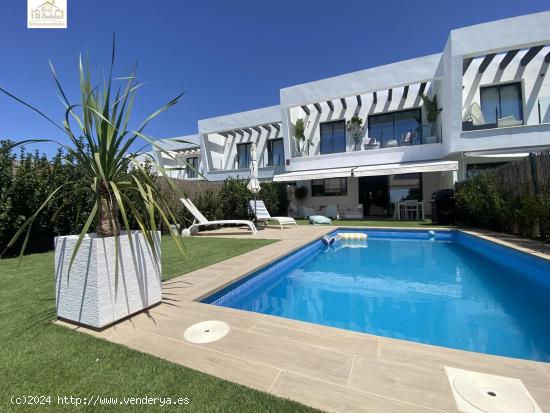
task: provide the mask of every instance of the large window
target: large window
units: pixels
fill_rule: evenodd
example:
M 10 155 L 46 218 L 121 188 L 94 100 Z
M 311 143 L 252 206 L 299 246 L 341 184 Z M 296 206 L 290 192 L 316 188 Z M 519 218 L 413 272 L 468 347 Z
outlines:
M 412 173 L 408 174 L 389 175 L 389 195 L 391 207 L 391 213 L 393 213 L 398 202 L 413 200 L 420 201 L 422 200 L 422 184 L 421 173 Z
M 346 152 L 346 139 L 345 120 L 338 120 L 340 121 L 327 122 L 320 124 L 320 153 L 323 154 L 337 153 Z
M 312 180 L 312 196 L 336 196 L 347 195 L 347 178 L 330 178 L 328 179 L 322 179 Z
M 197 175 L 198 167 L 198 157 L 190 157 L 192 158 L 187 158 L 186 161 L 187 165 L 186 166 L 187 178 L 197 178 L 198 174 Z
M 368 117 L 368 138 L 375 139 L 380 143 L 380 147 L 393 147 L 397 146 L 418 144 L 422 143 L 422 126 L 421 109 L 414 109 L 376 115 L 372 115 Z
M 284 166 L 285 161 L 284 156 L 284 148 L 283 139 L 276 139 L 268 140 L 267 144 L 268 154 L 268 165 L 277 167 L 278 166 Z
M 238 169 L 246 169 L 250 167 L 251 157 L 251 147 L 252 143 L 240 143 L 242 144 L 237 144 L 237 161 Z
M 521 86 L 521 82 L 483 87 L 480 88 L 481 107 L 486 123 L 503 124 L 510 126 L 523 123 L 523 108 Z

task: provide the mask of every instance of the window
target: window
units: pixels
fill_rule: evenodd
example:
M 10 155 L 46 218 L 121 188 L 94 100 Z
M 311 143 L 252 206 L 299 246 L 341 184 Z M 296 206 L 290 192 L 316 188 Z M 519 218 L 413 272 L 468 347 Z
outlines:
M 337 153 L 346 152 L 346 139 L 345 120 L 341 120 L 339 121 L 327 122 L 320 124 L 320 153 L 323 154 Z
M 416 144 L 420 144 L 422 140 L 422 124 L 421 109 L 414 109 L 376 115 L 372 115 L 368 117 L 368 138 L 374 138 L 381 143 L 381 147 L 390 147 Z
M 518 82 L 492 86 L 482 87 L 480 89 L 481 107 L 486 123 L 497 123 L 497 119 L 512 117 L 511 121 L 521 121 L 523 124 L 523 109 L 521 83 Z
M 398 202 L 411 200 L 422 201 L 422 177 L 421 173 L 412 173 L 408 174 L 389 175 L 389 195 L 391 207 L 391 213 L 393 213 Z
M 268 165 L 277 167 L 278 166 L 284 166 L 285 159 L 284 158 L 284 148 L 283 139 L 276 139 L 268 140 L 268 146 L 267 144 L 268 152 Z
M 250 167 L 251 157 L 251 147 L 252 143 L 240 143 L 242 144 L 237 144 L 237 157 L 238 169 L 245 169 Z
M 503 165 L 507 163 L 505 162 L 491 162 L 493 163 L 473 164 L 468 164 L 467 167 L 467 179 L 469 179 L 478 175 L 483 172 L 491 170 Z
M 198 174 L 197 175 L 198 167 L 198 157 L 190 157 L 192 158 L 187 158 L 186 161 L 187 165 L 186 166 L 187 178 L 197 178 Z
M 312 180 L 312 196 L 336 196 L 347 195 L 347 178 L 330 178 L 328 179 L 324 179 Z

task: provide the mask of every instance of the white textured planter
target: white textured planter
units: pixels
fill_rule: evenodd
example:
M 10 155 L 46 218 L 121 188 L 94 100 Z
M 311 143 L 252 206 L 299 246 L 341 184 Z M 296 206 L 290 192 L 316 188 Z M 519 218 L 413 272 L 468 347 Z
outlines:
M 56 237 L 55 242 L 56 306 L 58 317 L 97 328 L 101 328 L 123 318 L 160 302 L 161 297 L 160 231 L 155 234 L 158 261 L 154 258 L 152 251 L 141 231 L 132 231 L 132 237 L 135 255 L 133 258 L 127 234 L 123 231 L 118 238 L 119 246 L 119 262 L 118 281 L 115 286 L 115 237 L 99 238 L 94 234 L 87 235 L 83 240 L 69 274 L 68 270 L 72 254 L 78 239 L 78 235 Z

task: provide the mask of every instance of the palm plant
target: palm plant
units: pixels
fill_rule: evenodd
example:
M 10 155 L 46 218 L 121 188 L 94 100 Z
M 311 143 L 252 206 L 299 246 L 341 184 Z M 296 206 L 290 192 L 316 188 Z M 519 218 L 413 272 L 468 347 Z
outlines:
M 300 118 L 301 119 L 297 119 L 295 126 L 295 136 L 297 148 L 298 151 L 302 151 L 303 149 L 301 146 L 301 141 L 302 143 L 305 139 L 305 127 L 304 120 Z
M 162 152 L 167 153 L 163 148 L 156 144 L 155 139 L 144 133 L 146 126 L 156 117 L 177 103 L 182 98 L 183 92 L 151 114 L 134 130 L 128 127 L 137 90 L 144 84 L 137 81 L 135 64 L 129 76 L 120 78 L 113 78 L 113 69 L 115 61 L 115 39 L 113 35 L 112 50 L 109 75 L 105 82 L 93 87 L 89 66 L 79 57 L 80 101 L 77 105 L 70 102 L 60 82 L 53 66 L 50 61 L 51 72 L 65 109 L 63 124 L 58 124 L 40 110 L 0 87 L 1 92 L 29 108 L 54 125 L 68 136 L 70 144 L 66 144 L 50 139 L 29 139 L 12 145 L 4 150 L 28 143 L 51 142 L 63 148 L 81 173 L 78 179 L 65 182 L 52 191 L 33 215 L 26 220 L 6 246 L 6 251 L 24 234 L 20 257 L 24 254 L 33 223 L 38 215 L 53 202 L 64 198 L 69 191 L 91 192 L 93 202 L 91 212 L 82 229 L 71 258 L 71 266 L 84 237 L 96 221 L 97 237 L 119 237 L 122 222 L 128 235 L 130 247 L 134 251 L 131 235 L 131 229 L 140 229 L 157 259 L 154 234 L 157 230 L 157 219 L 161 220 L 169 227 L 177 221 L 163 194 L 158 188 L 147 168 L 138 160 L 139 152 L 150 144 Z M 167 175 L 165 169 L 159 165 L 153 157 L 145 155 L 152 166 L 161 173 L 174 191 L 179 191 Z M 183 246 L 181 237 L 171 234 L 183 254 Z M 130 152 L 139 141 L 144 145 L 134 153 Z M 115 90 L 113 85 L 116 80 L 124 83 Z M 135 222 L 138 228 L 131 228 L 130 222 Z
M 362 120 L 359 116 L 355 115 L 347 122 L 346 130 L 350 133 L 354 143 L 354 150 L 358 150 L 358 148 L 363 130 L 362 129 Z
M 437 96 L 435 94 L 431 100 L 426 94 L 421 94 L 422 99 L 424 108 L 425 109 L 428 122 L 432 123 L 432 124 L 436 122 L 438 116 L 442 109 L 438 108 Z

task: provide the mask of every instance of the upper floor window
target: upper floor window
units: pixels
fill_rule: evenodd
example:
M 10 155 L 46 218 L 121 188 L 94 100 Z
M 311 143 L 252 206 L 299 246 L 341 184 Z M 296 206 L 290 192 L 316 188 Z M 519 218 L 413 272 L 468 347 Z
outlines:
M 346 139 L 345 120 L 338 120 L 340 121 L 325 122 L 320 125 L 320 153 L 323 154 L 346 152 Z
M 238 169 L 246 169 L 250 167 L 251 157 L 251 147 L 252 143 L 240 143 L 242 144 L 237 144 L 237 157 Z
M 338 196 L 347 195 L 347 178 L 330 178 L 328 179 L 322 179 L 312 180 L 312 196 Z
M 380 147 L 393 147 L 397 146 L 418 144 L 422 143 L 422 123 L 421 108 L 407 110 L 368 116 L 368 138 L 373 139 L 380 143 Z
M 520 82 L 482 87 L 480 89 L 481 107 L 486 124 L 496 124 L 497 127 L 510 126 L 518 126 L 523 124 L 523 108 L 521 84 Z
M 198 174 L 198 157 L 190 157 L 192 158 L 187 158 L 186 161 L 187 165 L 186 166 L 187 178 L 197 178 Z
M 285 161 L 284 158 L 284 147 L 283 138 L 268 140 L 267 144 L 268 156 L 268 165 L 277 167 L 278 166 L 284 166 Z

